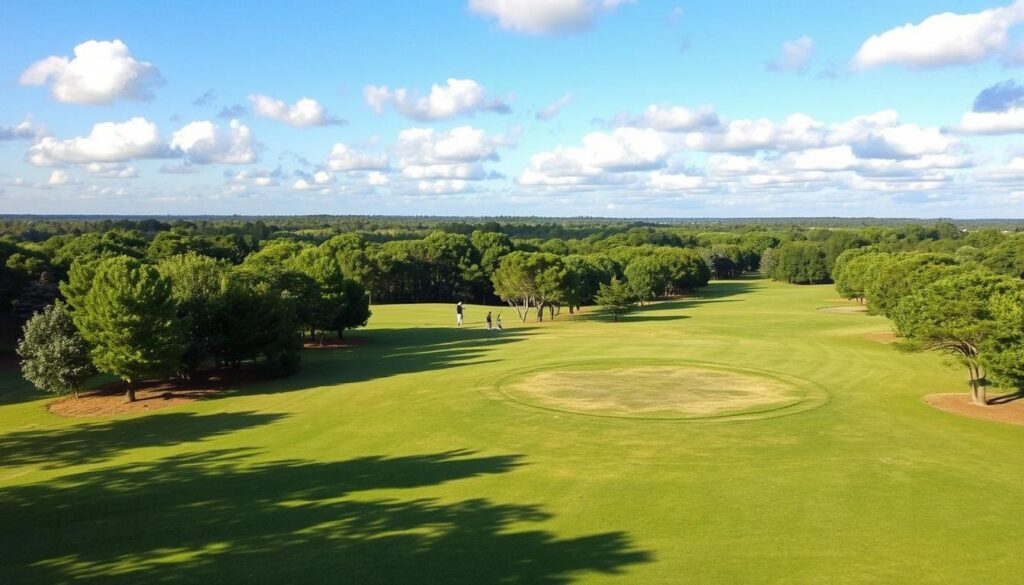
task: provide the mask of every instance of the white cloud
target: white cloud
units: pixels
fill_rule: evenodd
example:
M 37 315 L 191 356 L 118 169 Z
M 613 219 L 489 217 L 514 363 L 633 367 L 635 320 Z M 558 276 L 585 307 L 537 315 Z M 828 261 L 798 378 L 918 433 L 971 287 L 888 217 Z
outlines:
M 380 114 L 390 105 L 402 115 L 413 120 L 426 121 L 446 119 L 458 116 L 471 116 L 478 112 L 509 113 L 511 108 L 500 98 L 486 96 L 485 88 L 472 79 L 459 79 L 449 78 L 444 86 L 433 84 L 428 96 L 421 96 L 404 88 L 391 89 L 385 86 L 368 86 L 364 88 L 364 97 L 367 103 L 376 113 Z
M 58 140 L 51 137 L 44 137 L 30 147 L 26 155 L 26 160 L 31 164 L 38 166 L 51 166 L 69 163 L 118 162 L 134 159 L 158 157 L 163 154 L 165 149 L 155 124 L 140 116 L 121 123 L 110 122 L 95 124 L 89 136 L 62 140 Z
M 237 120 L 231 120 L 228 128 L 222 128 L 209 121 L 194 121 L 175 132 L 170 140 L 170 147 L 185 154 L 189 162 L 193 164 L 219 163 L 224 164 L 246 164 L 256 161 L 259 146 L 248 127 Z
M 704 188 L 706 185 L 706 181 L 704 177 L 691 175 L 666 173 L 662 171 L 657 171 L 650 174 L 648 178 L 650 187 L 657 190 L 668 191 L 685 191 Z
M 438 131 L 432 128 L 411 128 L 401 132 L 393 148 L 401 174 L 394 178 L 418 181 L 417 190 L 435 193 L 459 192 L 465 189 L 467 181 L 482 181 L 496 177 L 495 173 L 487 172 L 484 162 L 498 160 L 497 150 L 511 145 L 515 141 L 506 135 L 488 136 L 485 131 L 469 126 L 462 126 L 446 131 Z M 395 181 L 400 189 L 403 182 Z
M 388 160 L 386 156 L 359 152 L 342 143 L 336 143 L 333 147 L 327 162 L 327 166 L 330 170 L 342 172 L 368 170 L 380 170 L 388 168 Z
M 68 185 L 71 181 L 71 180 L 67 172 L 62 170 L 54 170 L 51 174 L 47 182 L 48 185 L 53 186 L 61 186 Z
M 16 125 L 4 127 L 0 126 L 0 141 L 4 141 L 28 139 L 32 139 L 45 134 L 45 129 L 33 124 L 30 120 L 26 120 Z
M 368 173 L 366 179 L 368 184 L 372 186 L 385 186 L 389 184 L 390 180 L 388 176 L 378 171 L 373 171 Z
M 665 104 L 658 105 L 653 104 L 648 106 L 640 116 L 633 117 L 620 115 L 615 120 L 622 125 L 649 128 L 666 132 L 683 132 L 719 126 L 719 119 L 713 108 L 706 106 L 694 109 L 680 106 L 673 106 Z
M 616 173 L 663 168 L 670 154 L 669 146 L 660 133 L 650 129 L 623 127 L 610 132 L 594 132 L 584 136 L 580 147 L 558 147 L 553 150 L 536 154 L 531 157 L 528 168 L 520 175 L 518 182 L 523 185 L 537 185 L 560 186 L 586 183 L 594 178 Z
M 785 41 L 782 48 L 782 54 L 776 59 L 765 63 L 765 66 L 768 70 L 780 72 L 802 72 L 806 71 L 808 64 L 814 53 L 815 48 L 813 39 L 804 36 L 796 39 Z
M 460 126 L 447 131 L 439 132 L 432 128 L 411 128 L 400 132 L 394 148 L 400 159 L 401 166 L 414 165 L 429 165 L 443 163 L 464 163 L 496 158 L 496 149 L 506 144 L 502 138 L 494 139 L 488 137 L 484 130 L 468 126 Z
M 554 117 L 564 108 L 573 102 L 575 98 L 573 94 L 569 93 L 562 96 L 553 102 L 542 108 L 536 113 L 536 118 L 539 120 L 548 120 Z
M 267 95 L 253 94 L 248 97 L 252 106 L 253 113 L 259 116 L 276 120 L 298 128 L 342 124 L 341 120 L 329 116 L 325 108 L 316 100 L 309 98 L 303 98 L 291 105 Z
M 437 180 L 435 181 L 420 181 L 417 186 L 418 190 L 425 193 L 436 194 L 448 194 L 461 193 L 467 191 L 467 182 L 464 180 Z
M 964 134 L 1007 134 L 1024 132 L 1024 107 L 1013 107 L 1005 111 L 977 112 L 973 111 L 967 112 L 962 115 L 960 123 L 954 130 Z
M 163 80 L 157 68 L 150 63 L 137 61 L 129 54 L 128 48 L 121 40 L 109 41 L 90 40 L 74 47 L 74 58 L 51 56 L 34 63 L 20 75 L 19 82 L 23 85 L 43 85 L 50 83 L 52 97 L 59 102 L 97 105 L 110 103 L 117 99 L 147 100 L 152 98 L 152 89 L 162 84 Z
M 271 187 L 280 185 L 278 179 L 284 176 L 282 171 L 279 168 L 273 171 L 269 171 L 264 169 L 249 169 L 231 173 L 227 175 L 229 179 L 228 184 L 233 186 L 237 186 L 261 188 Z
M 768 119 L 738 119 L 730 121 L 715 129 L 687 134 L 686 143 L 689 148 L 708 151 L 745 151 L 769 148 L 774 149 L 794 149 L 815 147 L 823 143 L 826 129 L 824 124 L 803 114 L 797 113 L 787 116 L 780 124 Z
M 989 9 L 975 13 L 959 14 L 947 12 L 931 16 L 917 24 L 906 24 L 872 36 L 865 41 L 852 59 L 853 67 L 861 70 L 888 65 L 900 65 L 912 69 L 923 69 L 976 63 L 996 55 L 1004 55 L 1008 49 L 1008 30 L 1024 21 L 1024 0 L 1017 0 L 1011 6 Z
M 630 0 L 469 0 L 468 7 L 470 11 L 476 14 L 496 19 L 501 28 L 528 35 L 547 35 L 582 31 L 590 28 L 596 15 L 603 12 L 612 10 Z
M 524 189 L 537 192 L 613 194 L 633 201 L 683 193 L 710 193 L 768 197 L 775 193 L 840 193 L 846 191 L 893 193 L 950 189 L 975 161 L 964 157 L 965 147 L 941 129 L 902 122 L 897 112 L 888 110 L 828 124 L 796 112 L 779 122 L 765 119 L 712 120 L 709 115 L 703 122 L 689 109 L 652 106 L 642 117 L 617 116 L 618 121 L 634 124 L 585 136 L 580 147 L 563 147 L 534 154 L 516 182 Z M 699 131 L 680 130 L 702 123 L 708 125 Z
M 110 163 L 94 162 L 86 165 L 85 169 L 91 176 L 101 178 L 124 179 L 138 177 L 138 173 L 134 166 L 122 163 Z

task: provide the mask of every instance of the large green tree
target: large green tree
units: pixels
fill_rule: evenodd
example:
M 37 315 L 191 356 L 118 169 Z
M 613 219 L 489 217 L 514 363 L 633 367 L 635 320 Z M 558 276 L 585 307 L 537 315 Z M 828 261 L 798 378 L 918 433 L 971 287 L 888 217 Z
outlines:
M 59 301 L 35 315 L 27 321 L 23 329 L 23 335 L 16 350 L 20 357 L 23 376 L 38 389 L 57 394 L 77 393 L 82 385 L 95 371 L 90 358 L 88 345 L 79 333 L 65 304 Z
M 226 267 L 223 262 L 192 252 L 169 257 L 157 265 L 159 272 L 170 280 L 172 297 L 177 305 L 181 316 L 190 323 L 188 344 L 182 359 L 182 375 L 186 378 L 191 377 L 204 361 L 213 357 L 213 349 L 218 343 L 217 337 L 220 333 L 216 326 L 217 315 L 222 307 L 223 281 Z
M 988 404 L 986 393 L 987 376 L 990 370 L 1001 381 L 1018 382 L 1024 373 L 1020 363 L 1013 363 L 1022 356 L 1020 350 L 1024 333 L 1013 301 L 1024 299 L 1023 285 L 1017 280 L 982 270 L 961 271 L 944 275 L 936 270 L 937 279 L 907 294 L 891 313 L 898 332 L 904 339 L 897 347 L 912 351 L 934 350 L 952 355 L 967 369 L 972 401 L 980 405 Z
M 137 381 L 148 376 L 165 376 L 177 369 L 187 345 L 188 321 L 180 316 L 172 295 L 170 280 L 159 274 L 156 268 L 129 257 L 122 256 L 103 260 L 98 263 L 92 283 L 79 308 L 73 314 L 75 324 L 92 349 L 92 360 L 98 370 L 118 377 L 126 382 L 126 400 L 134 401 Z

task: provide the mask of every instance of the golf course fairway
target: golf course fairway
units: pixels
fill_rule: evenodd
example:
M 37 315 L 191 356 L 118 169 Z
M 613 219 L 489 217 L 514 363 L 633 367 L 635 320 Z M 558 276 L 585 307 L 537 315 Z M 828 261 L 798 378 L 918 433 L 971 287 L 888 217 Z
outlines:
M 1024 574 L 1024 558 L 1019 549 L 1024 517 L 1024 427 L 966 418 L 930 407 L 921 399 L 928 394 L 966 391 L 965 375 L 934 354 L 901 354 L 884 341 L 889 322 L 854 310 L 820 311 L 846 305 L 831 286 L 797 286 L 748 279 L 713 283 L 692 298 L 650 304 L 615 323 L 587 309 L 574 318 L 565 311 L 553 321 L 519 323 L 508 308 L 467 305 L 465 326 L 456 329 L 453 305 L 375 305 L 369 327 L 351 333 L 365 342 L 344 347 L 304 350 L 302 372 L 149 413 L 99 417 L 59 417 L 46 411 L 50 398 L 32 389 L 10 364 L 0 374 L 0 583 L 119 582 L 180 583 L 524 584 L 601 583 L 869 583 L 1016 584 Z M 482 322 L 487 311 L 502 312 L 504 331 L 486 331 Z

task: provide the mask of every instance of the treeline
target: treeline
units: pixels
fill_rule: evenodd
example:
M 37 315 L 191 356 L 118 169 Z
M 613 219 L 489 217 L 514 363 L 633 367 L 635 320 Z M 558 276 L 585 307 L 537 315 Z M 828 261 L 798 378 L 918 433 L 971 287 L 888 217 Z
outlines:
M 9 220 L 0 223 L 9 233 L 0 238 L 0 329 L 9 340 L 22 323 L 61 295 L 56 284 L 67 279 L 72 263 L 122 255 L 153 264 L 186 252 L 212 258 L 234 267 L 284 264 L 315 249 L 336 259 L 345 278 L 365 288 L 374 303 L 474 301 L 482 304 L 509 300 L 496 290 L 494 276 L 503 258 L 514 252 L 556 255 L 566 271 L 560 294 L 536 293 L 550 309 L 592 303 L 596 281 L 607 283 L 614 277 L 627 284 L 643 299 L 702 286 L 700 278 L 684 283 L 677 266 L 652 267 L 650 255 L 636 250 L 685 249 L 700 257 L 712 278 L 729 278 L 758 270 L 767 277 L 794 283 L 830 283 L 836 260 L 845 250 L 872 246 L 880 250 L 938 252 L 972 257 L 1002 274 L 1024 273 L 1024 256 L 1015 233 L 991 229 L 965 229 L 949 222 L 888 227 L 879 225 L 855 228 L 806 228 L 791 226 L 769 229 L 762 225 L 695 224 L 684 227 L 598 220 L 542 221 L 515 223 L 452 221 L 417 218 L 278 218 L 270 222 L 237 219 L 119 219 Z M 105 225 L 105 231 L 81 231 Z M 344 230 L 335 224 L 361 229 Z M 541 237 L 556 233 L 565 237 Z
M 1019 388 L 1024 380 L 1024 236 L 1018 235 L 993 245 L 986 250 L 969 245 L 960 246 L 952 253 L 913 251 L 890 252 L 874 246 L 848 250 L 837 258 L 834 269 L 836 289 L 844 297 L 866 303 L 869 312 L 890 318 L 901 341 L 897 347 L 911 351 L 933 350 L 950 354 L 967 369 L 973 402 L 980 405 L 988 404 L 986 386 L 991 383 L 1010 388 Z
M 932 226 L 912 225 L 896 229 L 871 227 L 862 229 L 808 230 L 803 232 L 804 238 L 791 240 L 764 252 L 761 258 L 761 271 L 764 276 L 781 281 L 800 284 L 828 283 L 835 280 L 838 258 L 848 250 L 869 247 L 873 250 L 891 253 L 903 253 L 914 252 L 943 254 L 964 261 L 974 261 L 997 273 L 1019 277 L 1024 275 L 1024 234 L 992 229 L 965 230 L 951 223 L 942 223 Z
M 41 389 L 62 393 L 76 390 L 86 376 L 96 370 L 125 380 L 128 400 L 133 401 L 138 380 L 174 376 L 189 380 L 202 366 L 239 369 L 243 362 L 254 362 L 270 377 L 294 373 L 300 366 L 299 350 L 305 332 L 322 343 L 327 330 L 342 336 L 345 330 L 365 325 L 370 317 L 369 300 L 363 286 L 344 276 L 336 257 L 319 248 L 309 248 L 279 263 L 254 262 L 237 265 L 190 251 L 153 262 L 121 254 L 97 258 L 84 257 L 74 260 L 58 291 L 63 298 L 28 320 L 18 349 L 26 376 Z

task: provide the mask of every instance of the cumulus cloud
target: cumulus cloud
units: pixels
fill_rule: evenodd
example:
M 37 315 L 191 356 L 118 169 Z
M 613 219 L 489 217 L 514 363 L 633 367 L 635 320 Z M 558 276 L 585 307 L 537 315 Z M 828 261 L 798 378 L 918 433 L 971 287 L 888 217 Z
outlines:
M 782 53 L 778 58 L 764 63 L 767 70 L 779 72 L 805 72 L 814 53 L 815 48 L 813 38 L 804 36 L 796 39 L 785 41 L 782 48 Z
M 388 169 L 388 156 L 360 152 L 342 143 L 336 143 L 333 147 L 326 164 L 330 170 L 342 172 L 374 170 Z
M 7 141 L 29 139 L 33 139 L 45 133 L 44 129 L 27 120 L 13 126 L 0 126 L 0 141 Z
M 389 185 L 390 181 L 389 177 L 383 173 L 378 171 L 373 171 L 367 174 L 366 179 L 368 185 L 376 187 Z
M 250 169 L 234 172 L 229 172 L 226 174 L 229 185 L 239 185 L 247 187 L 263 188 L 279 186 L 279 179 L 283 178 L 284 174 L 280 168 L 271 171 L 263 169 Z
M 673 106 L 665 104 L 656 105 L 652 104 L 639 116 L 620 115 L 615 118 L 618 125 L 648 128 L 666 132 L 683 132 L 719 126 L 719 118 L 712 108 L 706 106 L 694 109 L 680 106 Z
M 1013 107 L 1004 111 L 967 112 L 962 115 L 960 124 L 953 129 L 964 134 L 983 134 L 992 135 L 1024 132 L 1024 107 Z
M 536 119 L 541 120 L 548 120 L 554 117 L 564 108 L 573 102 L 575 98 L 573 94 L 569 93 L 560 97 L 553 102 L 542 108 L 536 113 Z
M 739 119 L 728 121 L 717 127 L 704 131 L 688 133 L 685 138 L 688 147 L 695 150 L 714 151 L 747 151 L 767 148 L 780 149 L 810 148 L 822 144 L 826 129 L 824 124 L 804 114 L 797 113 L 787 116 L 781 123 L 766 119 Z
M 170 148 L 182 152 L 192 164 L 220 163 L 225 164 L 245 164 L 255 162 L 260 147 L 249 128 L 237 120 L 231 120 L 227 128 L 220 127 L 210 121 L 194 121 L 175 132 L 171 137 Z
M 50 137 L 44 137 L 31 146 L 26 154 L 26 161 L 37 166 L 52 166 L 70 163 L 119 162 L 135 159 L 152 158 L 163 155 L 165 150 L 156 125 L 142 117 L 136 117 L 122 123 L 107 122 L 94 125 L 89 136 L 60 140 Z
M 91 176 L 99 178 L 121 179 L 138 178 L 138 173 L 135 167 L 124 163 L 110 163 L 94 162 L 85 165 L 85 169 Z
M 472 13 L 496 20 L 499 26 L 503 29 L 529 35 L 549 35 L 579 32 L 589 29 L 598 14 L 612 10 L 630 0 L 469 0 L 468 8 Z
M 828 124 L 797 112 L 779 121 L 760 119 L 720 120 L 708 117 L 701 123 L 691 109 L 653 106 L 642 116 L 619 116 L 618 121 L 632 124 L 585 135 L 580 146 L 560 147 L 534 154 L 516 182 L 528 191 L 614 193 L 628 199 L 698 193 L 749 194 L 863 191 L 938 190 L 950 188 L 959 172 L 974 165 L 957 139 L 940 129 L 903 122 L 896 111 L 887 110 Z
M 19 81 L 22 85 L 49 85 L 53 98 L 59 102 L 96 105 L 108 104 L 118 99 L 137 100 L 147 100 L 153 97 L 152 90 L 164 82 L 158 70 L 152 63 L 137 61 L 131 56 L 128 48 L 121 40 L 109 41 L 90 40 L 74 47 L 74 57 L 51 56 L 34 63 L 21 74 Z
M 297 128 L 343 124 L 342 120 L 328 115 L 326 109 L 316 100 L 309 98 L 303 98 L 291 105 L 281 100 L 264 95 L 253 94 L 248 97 L 255 115 L 279 121 Z
M 490 112 L 504 114 L 511 112 L 510 106 L 500 98 L 487 96 L 484 87 L 472 79 L 457 79 L 451 78 L 443 85 L 433 84 L 428 96 L 421 96 L 404 88 L 391 89 L 385 86 L 368 86 L 364 88 L 364 97 L 366 102 L 377 114 L 381 114 L 389 106 L 405 117 L 420 121 L 442 120 L 458 116 L 471 116 L 479 112 Z
M 558 147 L 553 150 L 534 154 L 531 158 L 527 169 L 520 174 L 518 181 L 521 185 L 563 186 L 584 184 L 610 173 L 657 169 L 665 166 L 670 153 L 669 145 L 658 131 L 650 129 L 623 127 L 610 132 L 593 132 L 583 137 L 581 147 Z
M 961 14 L 947 12 L 931 16 L 917 24 L 906 24 L 872 36 L 865 41 L 854 56 L 851 63 L 854 68 L 861 70 L 888 65 L 898 65 L 913 69 L 924 69 L 977 63 L 994 56 L 1007 55 L 1009 39 L 1008 31 L 1024 21 L 1024 0 L 1018 0 L 1008 6 L 984 10 L 980 12 Z
M 52 186 L 62 186 L 70 184 L 72 181 L 67 172 L 62 170 L 54 170 L 51 174 L 47 182 L 47 185 Z
M 485 131 L 468 125 L 441 132 L 431 128 L 411 128 L 401 132 L 393 148 L 401 174 L 399 178 L 417 181 L 417 190 L 437 194 L 465 191 L 467 181 L 482 181 L 496 177 L 485 168 L 484 162 L 499 160 L 498 149 L 513 145 L 514 139 L 504 135 L 488 136 Z

